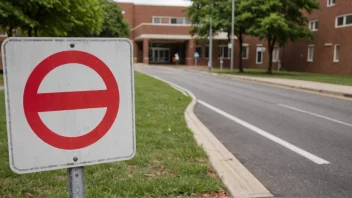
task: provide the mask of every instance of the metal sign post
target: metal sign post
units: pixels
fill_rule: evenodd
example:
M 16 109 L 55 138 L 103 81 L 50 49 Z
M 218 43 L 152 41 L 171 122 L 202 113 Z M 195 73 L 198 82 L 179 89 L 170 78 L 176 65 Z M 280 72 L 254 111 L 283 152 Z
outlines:
M 32 38 L 10 37 L 4 41 L 1 48 L 4 70 L 6 105 L 7 131 L 9 139 L 9 166 L 15 173 L 23 174 L 67 168 L 69 198 L 85 198 L 84 166 L 128 160 L 134 157 L 136 150 L 134 93 L 134 85 L 133 54 L 132 44 L 128 39 L 110 38 Z
M 68 171 L 68 182 L 69 198 L 85 198 L 85 193 L 84 174 L 84 167 L 76 167 L 74 168 L 69 168 Z

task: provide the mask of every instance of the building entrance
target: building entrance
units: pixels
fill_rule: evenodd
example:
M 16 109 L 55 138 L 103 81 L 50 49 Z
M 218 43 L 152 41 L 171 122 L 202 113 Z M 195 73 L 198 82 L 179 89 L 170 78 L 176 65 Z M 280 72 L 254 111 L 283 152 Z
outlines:
M 152 47 L 151 49 L 152 53 L 152 57 L 151 58 L 150 63 L 155 64 L 169 64 L 171 59 L 170 52 L 170 48 L 160 47 Z

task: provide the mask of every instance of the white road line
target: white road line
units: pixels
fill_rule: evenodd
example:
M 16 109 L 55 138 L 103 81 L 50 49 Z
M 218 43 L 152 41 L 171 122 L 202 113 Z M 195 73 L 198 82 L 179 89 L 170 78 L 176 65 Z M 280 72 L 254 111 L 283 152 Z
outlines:
M 324 164 L 330 164 L 330 162 L 319 157 L 300 148 L 286 141 L 267 132 L 242 120 L 223 111 L 204 102 L 205 101 L 198 100 L 199 103 L 208 108 L 216 112 L 233 121 L 245 127 L 262 136 L 273 141 L 274 142 L 310 160 L 317 164 L 321 165 Z
M 344 122 L 328 117 L 324 116 L 314 113 L 310 112 L 300 109 L 286 105 L 280 104 L 277 105 L 288 109 L 289 109 L 300 112 L 308 114 L 314 116 L 321 118 L 337 123 L 348 126 L 352 127 L 352 124 L 351 124 Z

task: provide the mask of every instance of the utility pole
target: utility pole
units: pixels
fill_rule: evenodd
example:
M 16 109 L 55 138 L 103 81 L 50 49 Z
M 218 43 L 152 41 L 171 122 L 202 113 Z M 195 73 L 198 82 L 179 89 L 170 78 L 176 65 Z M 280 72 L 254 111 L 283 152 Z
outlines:
M 213 45 L 212 40 L 212 15 L 210 18 L 210 25 L 209 40 L 209 64 L 208 62 L 209 66 L 208 64 L 209 72 L 213 71 L 212 70 L 212 47 L 213 47 L 212 43 Z
M 234 54 L 235 50 L 234 43 L 234 26 L 235 10 L 235 0 L 232 0 L 232 23 L 231 38 L 231 72 L 235 71 L 234 70 Z M 242 57 L 237 57 L 240 58 Z

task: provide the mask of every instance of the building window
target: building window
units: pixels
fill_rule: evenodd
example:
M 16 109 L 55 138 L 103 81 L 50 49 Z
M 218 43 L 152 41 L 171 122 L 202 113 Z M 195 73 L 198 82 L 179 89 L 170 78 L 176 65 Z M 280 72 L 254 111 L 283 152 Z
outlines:
M 273 62 L 277 62 L 279 59 L 279 47 L 274 47 L 272 60 Z
M 318 28 L 319 24 L 318 20 L 314 20 L 316 21 L 310 21 L 309 24 L 309 29 L 312 31 L 318 31 Z
M 219 46 L 219 50 L 218 57 L 221 58 L 230 58 L 231 54 L 231 49 L 228 48 L 228 46 Z
M 352 26 L 352 14 L 347 14 L 349 15 L 338 16 L 336 19 L 336 27 L 343 27 Z
M 171 18 L 171 24 L 177 24 L 177 18 Z
M 156 24 L 160 24 L 161 23 L 161 19 L 158 17 L 154 17 L 153 19 L 153 23 Z
M 248 59 L 249 50 L 249 46 L 247 45 L 243 45 L 242 48 L 242 56 L 241 54 L 242 58 L 243 59 Z
M 168 18 L 164 17 L 166 18 L 161 18 L 161 23 L 164 24 L 169 24 L 170 22 L 170 18 Z
M 182 17 L 165 17 L 153 16 L 153 24 L 173 24 L 177 25 L 175 24 L 184 25 L 190 25 L 190 20 L 188 18 Z
M 334 46 L 334 62 L 339 62 L 340 56 L 340 46 L 341 45 L 337 44 Z
M 263 51 L 264 53 L 263 47 L 257 47 L 256 58 L 256 64 L 262 64 L 263 62 Z
M 314 54 L 314 45 L 310 45 L 308 46 L 308 50 L 307 61 L 309 62 L 313 62 Z
M 209 46 L 206 46 L 205 49 L 205 58 L 209 58 Z
M 335 5 L 336 1 L 337 0 L 327 0 L 327 6 L 330 7 Z
M 195 50 L 195 53 L 196 51 L 199 55 L 199 58 L 202 58 L 202 48 L 199 46 L 197 46 Z
M 190 24 L 190 20 L 187 18 L 185 18 L 185 24 Z

